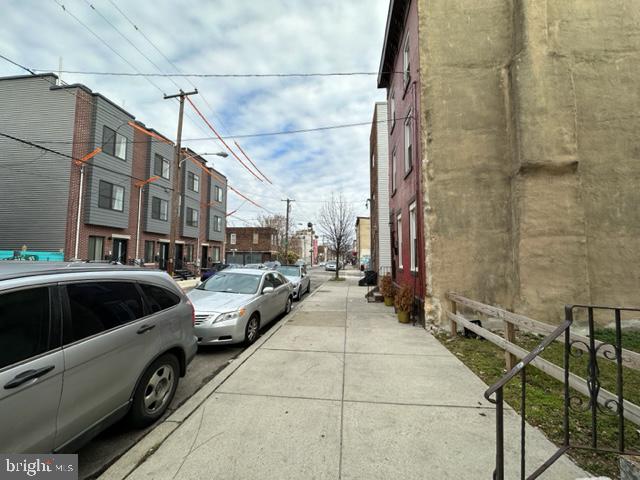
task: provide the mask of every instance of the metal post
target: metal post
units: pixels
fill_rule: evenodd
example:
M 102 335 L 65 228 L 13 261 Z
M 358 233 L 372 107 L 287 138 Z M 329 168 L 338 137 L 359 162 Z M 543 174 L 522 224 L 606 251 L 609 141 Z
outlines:
M 80 169 L 79 195 L 78 201 L 75 240 L 74 259 L 78 259 L 79 251 L 79 242 L 80 228 L 82 205 L 84 173 L 85 164 L 81 164 Z
M 496 468 L 494 474 L 494 480 L 504 480 L 504 442 L 503 419 L 503 387 L 500 387 L 496 392 Z

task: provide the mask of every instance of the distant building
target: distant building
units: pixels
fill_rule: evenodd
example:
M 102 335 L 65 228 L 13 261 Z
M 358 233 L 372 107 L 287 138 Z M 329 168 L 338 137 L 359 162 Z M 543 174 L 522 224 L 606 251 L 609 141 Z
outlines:
M 307 265 L 311 265 L 312 261 L 312 254 L 317 250 L 317 243 L 312 228 L 306 228 L 297 231 L 292 237 L 292 246 L 296 247 L 291 249 L 298 255 L 299 259 L 303 260 Z M 317 263 L 317 260 L 314 256 L 314 263 Z
M 555 324 L 564 317 L 564 304 L 636 305 L 640 289 L 640 277 L 634 267 L 640 263 L 640 208 L 638 132 L 640 128 L 638 84 L 639 64 L 634 53 L 640 49 L 637 27 L 640 22 L 640 8 L 614 9 L 601 0 L 566 0 L 551 2 L 488 0 L 430 1 L 390 0 L 377 87 L 386 89 L 389 108 L 390 197 L 395 282 L 415 285 L 416 296 L 425 300 L 427 317 L 434 322 L 446 322 L 447 292 L 451 291 Z
M 277 229 L 270 227 L 227 227 L 226 263 L 231 263 L 245 265 L 245 264 L 260 263 L 276 260 L 278 255 L 277 234 Z
M 3 132 L 15 138 L 0 137 L 0 166 L 3 170 L 0 191 L 0 251 L 19 250 L 24 244 L 30 250 L 59 253 L 64 259 L 109 260 L 131 263 L 137 258 L 147 264 L 165 268 L 169 254 L 169 240 L 174 144 L 163 135 L 135 120 L 134 116 L 105 97 L 80 84 L 59 86 L 55 74 L 0 78 L 0 123 Z M 181 185 L 181 217 L 176 245 L 176 267 L 194 269 L 223 257 L 226 202 L 226 178 L 187 149 L 185 155 L 195 155 L 193 160 L 183 163 Z M 84 163 L 80 196 L 81 159 L 98 148 L 102 150 Z
M 371 249 L 371 222 L 369 217 L 357 217 L 355 227 L 356 231 L 355 240 L 355 248 L 354 246 L 356 261 L 356 265 L 358 266 L 366 264 L 365 267 L 370 267 Z
M 376 271 L 379 275 L 390 274 L 392 263 L 391 238 L 389 222 L 389 163 L 387 102 L 377 102 L 375 105 L 370 137 L 370 195 L 369 200 L 371 216 L 371 256 L 370 269 Z

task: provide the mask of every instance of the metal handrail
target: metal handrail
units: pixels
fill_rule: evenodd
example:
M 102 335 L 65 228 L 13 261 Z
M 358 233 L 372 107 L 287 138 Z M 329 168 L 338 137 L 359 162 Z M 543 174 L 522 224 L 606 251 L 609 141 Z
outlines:
M 539 355 L 553 342 L 569 329 L 573 322 L 572 317 L 566 320 L 550 334 L 536 347 L 498 381 L 485 391 L 484 395 L 485 399 L 492 403 L 497 403 L 492 399 L 490 398 L 497 390 L 501 388 L 513 378 L 517 375 Z

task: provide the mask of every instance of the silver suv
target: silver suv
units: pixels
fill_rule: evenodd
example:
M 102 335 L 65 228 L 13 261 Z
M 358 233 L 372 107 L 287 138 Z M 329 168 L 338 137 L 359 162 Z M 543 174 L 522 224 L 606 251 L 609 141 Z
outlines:
M 175 282 L 164 272 L 131 267 L 83 264 L 23 262 L 0 262 L 0 426 L 0 452 L 13 453 L 73 452 L 111 424 L 126 416 L 136 428 L 148 425 L 162 416 L 174 396 L 179 377 L 185 375 L 187 366 L 198 349 L 193 327 L 194 315 L 192 306 Z

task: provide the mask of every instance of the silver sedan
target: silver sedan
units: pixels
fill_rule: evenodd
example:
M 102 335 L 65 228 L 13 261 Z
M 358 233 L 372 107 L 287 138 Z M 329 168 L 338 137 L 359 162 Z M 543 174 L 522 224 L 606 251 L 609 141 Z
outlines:
M 265 326 L 281 315 L 290 313 L 293 297 L 293 286 L 283 275 L 274 271 L 242 268 L 244 269 L 226 269 L 208 279 L 193 290 L 187 294 L 195 309 L 195 331 L 199 345 L 229 344 L 244 342 L 251 345 L 258 337 L 260 328 Z
M 294 300 L 300 300 L 303 295 L 311 292 L 310 278 L 305 266 L 295 265 L 283 265 L 276 268 L 276 270 L 285 276 L 293 285 L 293 296 Z

